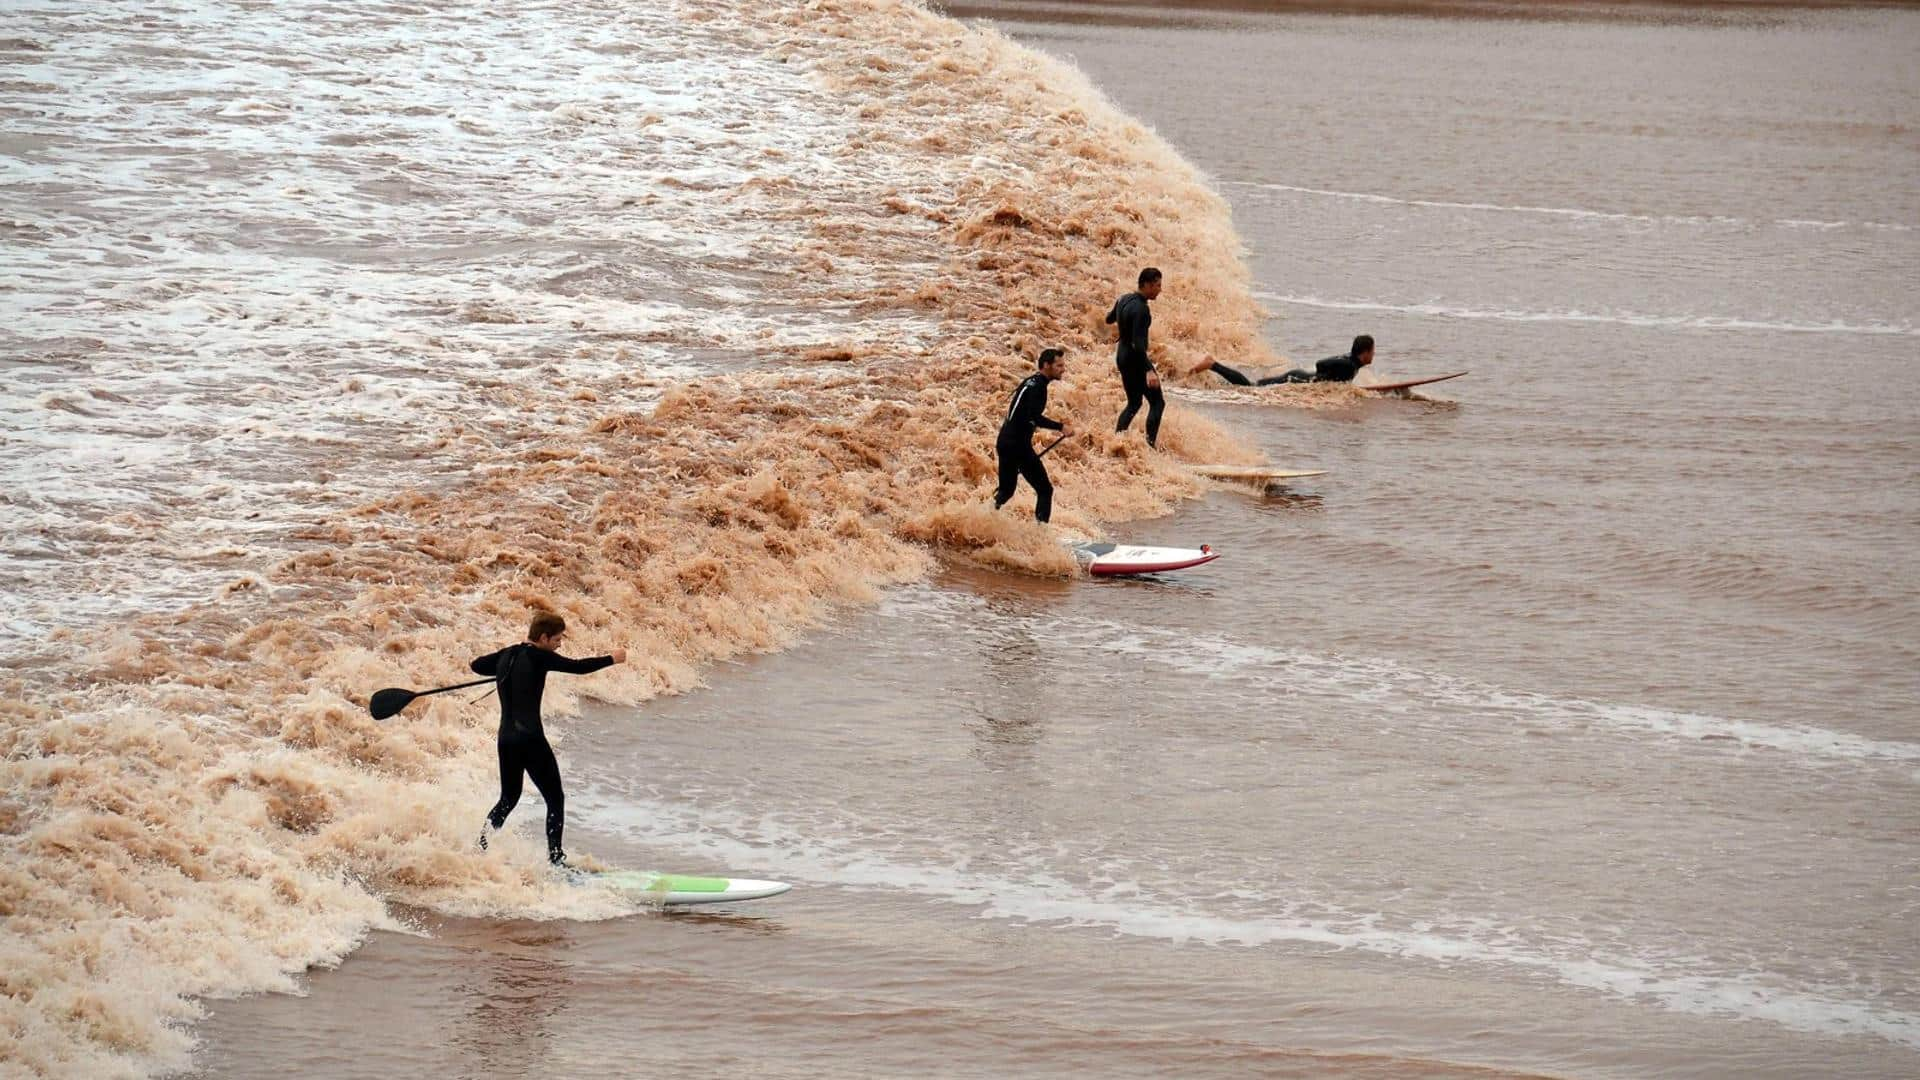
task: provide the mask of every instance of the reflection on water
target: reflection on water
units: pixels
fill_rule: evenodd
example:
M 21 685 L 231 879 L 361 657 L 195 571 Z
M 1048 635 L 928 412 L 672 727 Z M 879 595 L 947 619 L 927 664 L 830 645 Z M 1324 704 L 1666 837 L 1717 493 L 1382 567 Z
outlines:
M 716 908 L 665 908 L 660 913 L 660 917 L 672 920 L 677 925 L 718 933 L 776 937 L 786 934 L 788 928 L 778 918 L 752 913 L 727 905 Z
M 1258 495 L 1256 505 L 1260 510 L 1273 512 L 1288 511 L 1318 512 L 1325 508 L 1325 497 L 1317 492 L 1297 492 L 1284 485 L 1272 485 Z
M 972 756 L 991 772 L 1031 772 L 1035 759 L 1034 750 L 1044 735 L 1044 722 L 1035 712 L 1045 699 L 1044 683 L 1054 677 L 1053 665 L 1072 660 L 1063 658 L 1057 645 L 1050 649 L 1033 634 L 1024 620 L 1006 619 L 1003 632 L 979 639 L 979 651 L 989 683 L 988 695 L 981 703 L 982 715 L 968 723 L 977 740 Z M 988 598 L 987 607 L 1009 614 L 1021 614 L 1020 605 L 1005 599 Z
M 467 1005 L 452 1040 L 463 1061 L 477 1075 L 518 1075 L 530 1073 L 550 1053 L 555 1018 L 571 1004 L 574 982 L 566 957 L 573 945 L 567 924 L 557 923 L 514 923 L 504 927 L 499 952 L 482 957 L 477 967 L 454 991 Z

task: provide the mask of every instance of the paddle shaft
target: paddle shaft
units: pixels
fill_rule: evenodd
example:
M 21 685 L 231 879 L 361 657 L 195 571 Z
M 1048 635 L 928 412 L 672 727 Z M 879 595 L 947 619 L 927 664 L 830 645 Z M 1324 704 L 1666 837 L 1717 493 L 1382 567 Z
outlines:
M 464 683 L 418 692 L 412 695 L 417 698 L 476 686 L 496 681 L 492 676 Z
M 1040 452 L 1036 457 L 1045 458 L 1046 454 L 1056 447 L 1068 437 L 1063 434 L 1051 443 Z

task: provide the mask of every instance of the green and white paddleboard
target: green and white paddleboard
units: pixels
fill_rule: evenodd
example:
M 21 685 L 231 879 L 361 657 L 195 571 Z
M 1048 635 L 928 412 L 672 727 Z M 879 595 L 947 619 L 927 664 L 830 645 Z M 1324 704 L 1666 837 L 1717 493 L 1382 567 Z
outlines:
M 670 906 L 684 906 L 754 900 L 780 895 L 792 889 L 788 883 L 761 880 L 690 876 L 626 870 L 592 871 L 576 870 L 571 876 L 576 884 L 608 888 L 634 899 Z

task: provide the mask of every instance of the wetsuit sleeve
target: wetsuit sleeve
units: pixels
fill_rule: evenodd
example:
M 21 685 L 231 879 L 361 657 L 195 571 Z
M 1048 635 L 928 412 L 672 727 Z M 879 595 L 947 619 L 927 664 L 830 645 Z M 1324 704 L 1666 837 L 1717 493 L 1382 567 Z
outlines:
M 1054 420 L 1043 415 L 1034 418 L 1034 422 L 1036 426 L 1056 431 L 1061 431 L 1065 429 L 1061 422 Z
M 546 670 L 578 675 L 588 674 L 613 665 L 614 661 L 610 655 L 575 659 L 548 652 L 545 658 Z
M 507 650 L 503 649 L 475 659 L 470 664 L 470 669 L 477 674 L 492 677 L 497 676 L 499 662 L 502 656 Z
M 1211 370 L 1231 384 L 1244 386 L 1253 384 L 1251 380 L 1243 373 L 1216 360 L 1211 364 Z M 1267 381 L 1262 379 L 1263 384 Z

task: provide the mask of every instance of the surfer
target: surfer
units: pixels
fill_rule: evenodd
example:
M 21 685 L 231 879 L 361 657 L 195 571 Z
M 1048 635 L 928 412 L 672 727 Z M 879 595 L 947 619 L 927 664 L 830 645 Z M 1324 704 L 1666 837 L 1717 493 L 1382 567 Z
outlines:
M 1313 382 L 1352 382 L 1360 369 L 1373 363 L 1374 341 L 1370 335 L 1362 334 L 1355 338 L 1349 353 L 1319 360 L 1311 372 L 1304 369 L 1294 369 L 1280 375 L 1253 380 L 1237 370 L 1215 360 L 1206 363 L 1212 370 L 1230 383 L 1242 386 Z
M 1165 405 L 1157 372 L 1148 357 L 1148 338 L 1151 321 L 1150 302 L 1159 296 L 1162 288 L 1162 272 L 1156 268 L 1149 267 L 1139 271 L 1137 291 L 1126 294 L 1117 300 L 1106 317 L 1106 323 L 1117 325 L 1119 334 L 1115 360 L 1127 395 L 1127 403 L 1117 420 L 1116 432 L 1125 432 L 1145 399 L 1149 408 L 1146 423 L 1146 436 L 1149 447 L 1157 447 L 1157 436 Z
M 1036 373 L 1022 381 L 1014 394 L 996 440 L 999 474 L 999 484 L 994 497 L 995 508 L 999 509 L 1014 495 L 1019 478 L 1024 477 L 1036 493 L 1035 520 L 1043 524 L 1049 522 L 1053 489 L 1043 462 L 1031 445 L 1036 426 L 1060 431 L 1062 439 L 1071 433 L 1065 424 L 1045 416 L 1049 384 L 1064 373 L 1064 350 L 1049 347 L 1039 355 Z
M 469 666 L 475 673 L 495 678 L 501 713 L 497 745 L 501 782 L 501 798 L 488 815 L 478 846 L 486 850 L 489 830 L 500 830 L 522 794 L 522 773 L 530 776 L 546 804 L 546 834 L 551 864 L 566 867 L 563 845 L 564 799 L 557 763 L 541 724 L 541 700 L 547 673 L 555 671 L 582 676 L 625 661 L 625 649 L 616 649 L 609 655 L 578 659 L 563 657 L 556 652 L 565 633 L 565 620 L 556 614 L 541 611 L 532 618 L 526 641 L 473 660 Z

